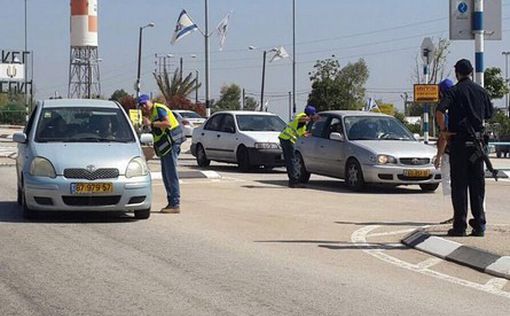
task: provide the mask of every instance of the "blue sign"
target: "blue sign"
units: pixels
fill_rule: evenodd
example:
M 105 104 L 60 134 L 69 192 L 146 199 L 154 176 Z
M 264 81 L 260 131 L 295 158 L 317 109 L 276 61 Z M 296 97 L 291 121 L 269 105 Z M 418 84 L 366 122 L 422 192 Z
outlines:
M 458 10 L 461 14 L 465 14 L 468 10 L 468 4 L 467 6 L 466 2 L 460 2 L 458 5 L 457 10 L 458 8 Z

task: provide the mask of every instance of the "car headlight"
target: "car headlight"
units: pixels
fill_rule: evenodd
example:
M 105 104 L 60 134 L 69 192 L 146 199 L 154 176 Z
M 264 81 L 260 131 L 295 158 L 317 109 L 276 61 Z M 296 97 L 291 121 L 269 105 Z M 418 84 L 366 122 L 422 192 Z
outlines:
M 255 143 L 255 148 L 258 149 L 280 149 L 280 145 L 276 143 L 262 142 L 258 143 Z
M 128 165 L 125 174 L 127 178 L 146 176 L 148 173 L 148 168 L 146 163 L 145 160 L 140 157 L 136 157 L 131 160 Z
M 377 159 L 377 163 L 382 165 L 387 164 L 393 164 L 397 162 L 397 160 L 395 157 L 387 155 L 378 155 L 376 161 Z
M 32 176 L 56 178 L 56 174 L 55 169 L 49 160 L 45 158 L 41 157 L 35 157 L 31 162 L 29 174 Z

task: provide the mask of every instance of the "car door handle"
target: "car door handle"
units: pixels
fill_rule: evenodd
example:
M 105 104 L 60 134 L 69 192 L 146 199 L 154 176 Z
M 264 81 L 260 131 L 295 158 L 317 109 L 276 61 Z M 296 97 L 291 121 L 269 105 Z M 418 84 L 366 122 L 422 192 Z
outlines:
M 220 138 L 222 136 L 218 134 L 217 137 Z
M 324 148 L 326 146 L 322 145 L 321 144 L 320 148 Z
M 206 134 L 202 133 L 201 132 L 201 136 L 204 136 Z

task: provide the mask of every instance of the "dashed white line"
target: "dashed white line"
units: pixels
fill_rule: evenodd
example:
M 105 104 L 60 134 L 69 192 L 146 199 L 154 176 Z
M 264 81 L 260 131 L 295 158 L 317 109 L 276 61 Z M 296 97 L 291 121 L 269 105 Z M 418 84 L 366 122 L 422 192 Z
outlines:
M 417 268 L 418 267 L 422 269 L 428 269 L 437 264 L 443 261 L 442 259 L 434 257 L 435 258 L 430 258 L 423 261 L 417 264 Z
M 374 225 L 372 226 L 366 226 L 354 232 L 351 236 L 351 241 L 355 243 L 358 247 L 368 248 L 366 249 L 362 249 L 364 252 L 385 262 L 390 263 L 402 268 L 452 283 L 503 297 L 510 299 L 510 292 L 502 291 L 501 289 L 491 285 L 484 284 L 480 284 L 469 281 L 431 270 L 427 268 L 423 268 L 418 265 L 409 263 L 384 253 L 384 250 L 375 248 L 368 243 L 366 239 L 370 232 L 380 227 L 379 225 Z

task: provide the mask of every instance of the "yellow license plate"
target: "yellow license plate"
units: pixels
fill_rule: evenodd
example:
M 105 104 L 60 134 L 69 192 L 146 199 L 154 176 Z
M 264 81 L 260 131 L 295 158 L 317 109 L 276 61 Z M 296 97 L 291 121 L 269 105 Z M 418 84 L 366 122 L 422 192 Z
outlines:
M 113 192 L 113 184 L 111 183 L 72 183 L 71 186 L 71 193 L 74 194 L 84 194 L 105 193 L 109 193 Z
M 403 175 L 410 178 L 418 178 L 429 177 L 431 174 L 430 170 L 422 170 L 413 169 L 409 170 L 405 170 L 403 171 Z

